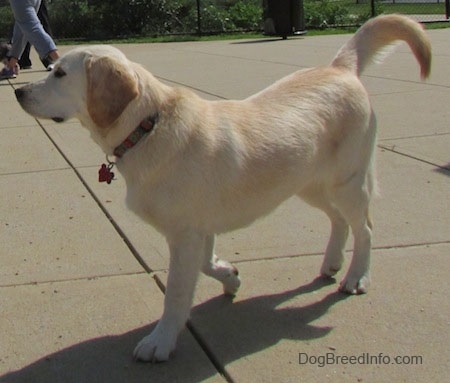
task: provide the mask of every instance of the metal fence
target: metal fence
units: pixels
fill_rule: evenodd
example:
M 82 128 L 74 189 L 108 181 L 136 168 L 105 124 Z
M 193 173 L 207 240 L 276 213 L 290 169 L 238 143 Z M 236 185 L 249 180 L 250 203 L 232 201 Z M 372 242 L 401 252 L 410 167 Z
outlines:
M 227 33 L 239 31 L 261 31 L 263 27 L 263 0 L 107 0 L 46 0 L 53 34 L 56 39 L 79 39 L 83 40 L 125 38 L 136 36 L 152 36 L 176 34 L 198 34 Z M 382 13 L 400 13 L 410 15 L 422 22 L 449 21 L 449 0 L 303 0 L 302 15 L 306 29 L 323 28 L 331 26 L 346 26 L 359 25 L 369 18 Z M 0 0 L 0 40 L 10 39 L 13 17 L 8 0 Z M 277 0 L 281 2 L 290 0 Z

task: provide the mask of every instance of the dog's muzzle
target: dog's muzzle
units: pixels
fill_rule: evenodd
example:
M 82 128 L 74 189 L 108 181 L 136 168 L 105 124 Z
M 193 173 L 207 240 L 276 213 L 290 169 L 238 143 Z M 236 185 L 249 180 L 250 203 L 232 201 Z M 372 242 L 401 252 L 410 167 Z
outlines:
M 22 88 L 17 88 L 19 89 L 15 89 L 15 95 L 17 100 L 22 107 L 23 108 L 29 113 L 36 117 L 38 117 L 34 114 L 30 112 L 26 106 L 26 97 L 27 91 Z M 56 116 L 54 117 L 50 117 L 52 120 L 58 123 L 64 122 L 65 119 L 62 117 Z

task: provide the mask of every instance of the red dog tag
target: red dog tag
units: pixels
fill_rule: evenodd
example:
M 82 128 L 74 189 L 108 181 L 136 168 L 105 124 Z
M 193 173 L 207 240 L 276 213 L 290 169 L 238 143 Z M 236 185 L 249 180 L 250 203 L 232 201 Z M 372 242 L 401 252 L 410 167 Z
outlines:
M 107 182 L 109 185 L 114 178 L 114 174 L 111 170 L 114 165 L 112 162 L 111 164 L 107 165 L 106 164 L 102 164 L 100 170 L 99 168 L 98 177 L 98 181 L 101 182 Z

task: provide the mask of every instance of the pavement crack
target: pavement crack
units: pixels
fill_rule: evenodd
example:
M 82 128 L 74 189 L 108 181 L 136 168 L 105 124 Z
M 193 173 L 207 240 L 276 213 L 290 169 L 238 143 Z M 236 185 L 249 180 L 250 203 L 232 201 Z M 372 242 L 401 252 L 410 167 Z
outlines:
M 229 383 L 235 383 L 235 380 L 231 376 L 226 369 L 215 355 L 213 351 L 206 341 L 197 330 L 193 324 L 189 319 L 186 324 L 186 328 L 190 331 L 191 334 L 202 349 L 210 361 L 223 378 Z
M 254 262 L 261 262 L 281 260 L 298 258 L 319 256 L 320 257 L 324 256 L 324 250 L 319 252 L 304 253 L 294 254 L 287 254 L 278 256 L 261 258 L 250 258 L 235 260 L 230 263 L 236 265 Z M 433 242 L 420 243 L 400 244 L 387 245 L 375 246 L 372 247 L 372 251 L 385 250 L 392 249 L 424 247 L 438 245 L 442 245 L 449 244 L 450 241 L 437 241 Z M 354 251 L 350 248 L 345 250 L 345 254 L 350 254 Z
M 398 154 L 405 157 L 430 165 L 443 170 L 450 170 L 450 166 L 449 165 L 445 166 L 440 165 L 434 162 L 426 160 L 410 154 L 402 152 L 398 150 L 397 150 L 395 145 L 391 146 L 380 144 L 376 145 L 381 149 L 388 151 L 392 153 Z
M 143 274 L 147 275 L 147 272 L 144 271 L 140 272 L 135 272 L 119 273 L 107 274 L 69 278 L 54 279 L 50 280 L 33 281 L 22 283 L 18 283 L 0 284 L 0 288 L 16 287 L 31 286 L 36 286 L 57 283 L 67 283 L 77 281 L 90 281 L 107 278 L 122 277 L 126 276 L 143 275 Z
M 120 226 L 114 219 L 104 205 L 100 200 L 92 189 L 85 180 L 81 174 L 65 153 L 63 151 L 38 119 L 36 119 L 37 124 L 38 124 L 48 139 L 60 154 L 71 169 L 105 216 L 128 248 L 134 257 L 145 271 L 148 273 L 152 273 L 153 271 L 146 263 L 135 247 Z
M 205 90 L 191 86 L 187 84 L 173 80 L 165 78 L 161 76 L 157 76 L 155 75 L 156 78 L 162 81 L 167 82 L 190 89 L 191 89 L 197 92 L 201 92 L 202 94 L 206 94 L 217 98 L 223 100 L 227 100 L 227 98 L 214 93 L 209 92 Z
M 187 329 L 201 348 L 209 360 L 213 365 L 222 377 L 229 383 L 234 383 L 234 380 L 223 365 L 216 356 L 212 349 L 208 344 L 204 338 L 200 333 L 195 327 L 191 320 L 188 320 L 186 324 Z M 164 283 L 161 279 L 158 274 L 154 273 L 153 272 L 152 277 L 160 290 L 164 295 L 166 291 L 166 287 Z

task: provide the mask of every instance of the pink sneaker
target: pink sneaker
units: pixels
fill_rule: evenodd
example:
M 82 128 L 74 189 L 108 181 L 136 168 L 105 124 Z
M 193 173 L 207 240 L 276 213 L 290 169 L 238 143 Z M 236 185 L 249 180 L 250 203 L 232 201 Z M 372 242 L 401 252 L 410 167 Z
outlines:
M 5 66 L 1 71 L 0 74 L 0 80 L 7 79 L 12 79 L 17 77 L 17 75 L 15 71 L 11 68 Z

